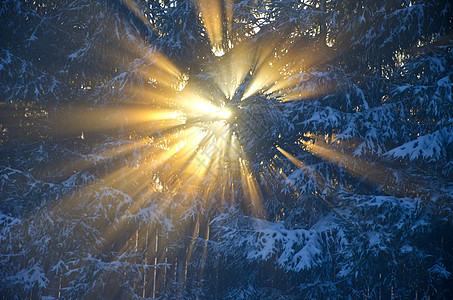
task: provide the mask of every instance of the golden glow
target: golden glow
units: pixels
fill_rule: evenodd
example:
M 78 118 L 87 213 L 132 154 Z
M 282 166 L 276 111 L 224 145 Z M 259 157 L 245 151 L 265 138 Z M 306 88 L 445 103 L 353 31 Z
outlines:
M 114 240 L 130 227 L 130 219 L 122 217 L 139 213 L 144 206 L 152 212 L 153 218 L 147 221 L 149 231 L 156 230 L 160 217 L 170 212 L 172 219 L 185 225 L 183 217 L 196 219 L 196 226 L 190 234 L 196 235 L 201 226 L 203 213 L 233 207 L 239 203 L 254 217 L 267 218 L 261 188 L 270 188 L 264 173 L 256 174 L 240 140 L 241 120 L 241 102 L 260 93 L 280 96 L 283 102 L 321 96 L 329 91 L 328 86 L 321 89 L 310 84 L 309 70 L 326 60 L 322 55 L 279 36 L 266 33 L 257 26 L 248 29 L 253 32 L 253 37 L 234 32 L 234 0 L 192 0 L 196 4 L 209 41 L 209 47 L 215 57 L 207 60 L 214 63 L 183 69 L 137 35 L 129 32 L 119 32 L 125 41 L 111 58 L 114 66 L 118 57 L 130 63 L 132 69 L 117 72 L 117 80 L 108 81 L 99 95 L 106 94 L 109 98 L 97 106 L 70 108 L 56 112 L 55 135 L 77 137 L 76 142 L 85 143 L 96 133 L 122 135 L 108 144 L 97 145 L 93 152 L 74 162 L 75 167 L 62 170 L 62 176 L 68 176 L 106 161 L 119 167 L 80 191 L 79 203 L 70 198 L 57 205 L 75 206 L 86 200 L 90 190 L 99 190 L 92 198 L 101 199 L 103 189 L 109 188 L 123 194 L 110 196 L 103 207 L 107 210 L 116 205 L 124 205 L 111 226 L 102 226 L 102 236 L 106 243 Z M 306 149 L 321 159 L 340 163 L 350 174 L 362 177 L 374 169 L 376 173 L 385 173 L 380 168 L 338 151 L 326 144 L 318 142 L 314 144 L 305 143 Z M 312 178 L 315 184 L 325 185 L 323 177 L 295 156 L 278 146 L 279 153 L 273 159 L 279 162 L 287 159 L 297 168 Z M 297 184 L 274 163 L 265 171 L 284 181 L 294 190 L 295 197 L 303 197 L 303 191 L 297 189 Z M 123 0 L 130 10 L 152 29 L 147 19 L 133 0 Z M 172 264 L 157 259 L 148 264 L 162 268 Z M 133 198 L 130 204 L 114 202 L 122 196 Z M 139 249 L 131 240 L 124 242 L 124 247 Z M 373 180 L 381 185 L 386 183 L 377 175 Z M 201 238 L 209 238 L 209 226 Z M 196 78 L 207 77 L 208 85 Z M 185 211 L 195 212 L 193 216 L 184 216 Z M 206 245 L 201 262 L 206 258 Z M 167 238 L 157 234 L 156 239 Z M 333 205 L 322 198 L 334 210 Z M 191 244 L 187 256 L 193 250 Z
M 225 52 L 224 51 L 223 46 L 222 7 L 222 1 L 218 0 L 195 0 L 199 13 L 199 15 L 202 21 L 210 41 L 212 52 L 217 56 L 223 56 Z
M 218 114 L 220 118 L 225 119 L 229 119 L 231 117 L 232 113 L 227 109 L 223 108 L 224 109 L 218 109 L 217 114 Z
M 195 109 L 198 113 L 202 115 L 207 114 L 213 114 L 219 111 L 220 109 L 213 104 L 207 101 L 197 100 L 199 101 L 195 101 L 192 105 L 192 109 Z
M 226 18 L 227 26 L 227 32 L 230 37 L 232 34 L 233 13 L 234 9 L 234 0 L 226 0 L 224 1 Z
M 316 143 L 304 142 L 306 146 L 308 151 L 317 156 L 325 160 L 331 161 L 345 168 L 351 174 L 355 176 L 361 177 L 366 174 L 369 170 L 373 168 L 374 166 L 348 154 L 337 151 L 326 143 L 322 141 L 322 138 L 316 136 L 312 136 L 316 139 Z
M 397 184 L 398 178 L 393 177 L 398 175 L 399 171 L 392 168 L 391 166 L 377 165 L 350 154 L 338 151 L 335 148 L 334 143 L 327 143 L 325 137 L 308 134 L 306 134 L 315 140 L 315 143 L 303 141 L 303 143 L 308 151 L 314 155 L 326 161 L 329 161 L 346 170 L 351 175 L 355 177 L 360 178 L 369 184 L 380 187 L 384 190 L 389 190 L 393 193 L 398 193 L 401 187 Z M 416 185 L 416 183 L 406 179 L 406 184 L 412 184 Z M 327 139 L 330 140 L 334 140 L 334 136 Z
M 157 193 L 165 193 L 168 197 L 160 204 L 159 212 L 163 212 L 175 195 L 184 195 L 188 200 L 184 205 L 190 206 L 194 198 L 206 201 L 219 201 L 223 205 L 236 201 L 238 194 L 254 216 L 266 218 L 266 213 L 262 200 L 263 196 L 256 175 L 252 172 L 248 159 L 238 138 L 231 128 L 237 118 L 233 118 L 231 107 L 259 93 L 281 96 L 283 100 L 293 100 L 320 94 L 324 91 L 305 89 L 302 93 L 296 86 L 306 78 L 300 78 L 302 71 L 313 67 L 321 58 L 284 38 L 273 32 L 262 38 L 264 30 L 257 26 L 248 29 L 249 33 L 240 34 L 233 31 L 234 17 L 234 0 L 193 0 L 198 10 L 198 15 L 204 27 L 212 53 L 217 57 L 210 66 L 203 65 L 204 71 L 195 75 L 202 75 L 205 71 L 211 81 L 207 84 L 191 74 L 198 68 L 182 70 L 162 53 L 135 34 L 123 33 L 127 38 L 122 50 L 129 55 L 121 56 L 135 67 L 130 73 L 141 79 L 129 85 L 121 86 L 129 72 L 119 73 L 117 83 L 113 80 L 104 87 L 112 96 L 112 106 L 102 106 L 98 109 L 86 108 L 70 109 L 59 114 L 62 124 L 59 128 L 61 134 L 73 134 L 88 139 L 93 131 L 107 131 L 121 128 L 129 140 L 126 144 L 107 147 L 95 154 L 100 157 L 132 157 L 135 150 L 141 152 L 140 158 L 102 178 L 103 184 L 127 190 L 127 181 L 140 182 L 139 189 L 127 193 L 139 199 L 127 213 L 135 213 L 148 198 Z M 277 150 L 298 168 L 307 169 L 303 162 L 278 146 Z M 132 0 L 122 1 L 152 29 L 147 19 Z M 326 158 L 334 154 L 315 146 L 310 149 L 314 154 Z M 288 177 L 276 168 L 270 171 L 289 181 Z M 107 230 L 106 235 L 114 234 Z
M 227 99 L 232 99 L 235 95 L 238 89 L 243 82 L 245 78 L 252 68 L 252 61 L 250 56 L 248 53 L 250 45 L 243 43 L 229 50 L 227 54 L 219 60 L 216 66 L 210 71 L 215 74 L 215 82 Z
M 252 209 L 254 217 L 258 217 L 263 218 L 265 215 L 261 201 L 262 201 L 262 195 L 257 182 L 255 178 L 249 170 L 247 162 L 239 157 L 241 177 L 241 181 L 243 186 L 244 191 L 248 196 L 248 200 L 250 201 L 249 205 Z
M 278 146 L 276 148 L 286 157 L 298 168 L 303 168 L 305 166 L 302 161 L 301 161 L 289 153 Z
M 190 72 L 181 70 L 163 54 L 137 40 L 131 52 L 143 57 L 146 62 L 133 71 L 144 79 L 145 85 L 129 85 L 121 88 L 129 101 L 116 107 L 103 107 L 98 110 L 79 109 L 72 125 L 61 128 L 69 128 L 79 135 L 83 131 L 86 137 L 90 137 L 90 130 L 122 128 L 134 133 L 130 138 L 131 143 L 104 151 L 103 155 L 117 156 L 130 153 L 136 149 L 148 149 L 134 167 L 125 167 L 105 177 L 103 182 L 115 185 L 123 179 L 142 181 L 143 191 L 147 190 L 145 178 L 153 178 L 154 188 L 145 194 L 161 191 L 201 197 L 206 201 L 213 199 L 226 203 L 234 201 L 239 189 L 254 216 L 265 217 L 265 209 L 262 203 L 262 193 L 238 138 L 230 129 L 232 111 L 228 109 L 230 102 L 237 103 L 258 93 L 273 94 L 295 97 L 291 90 L 300 80 L 292 76 L 304 67 L 300 64 L 291 65 L 286 43 L 279 39 L 267 39 L 257 46 L 252 39 L 245 38 L 241 43 L 225 48 L 222 18 L 226 20 L 227 33 L 231 34 L 233 6 L 232 1 L 197 1 L 197 5 L 214 53 L 218 58 L 215 65 L 208 67 L 214 84 L 212 89 L 190 77 Z M 281 148 L 276 148 L 298 168 L 305 168 L 302 162 Z M 69 115 L 61 114 L 63 119 L 69 119 Z M 276 171 L 276 175 L 287 176 Z

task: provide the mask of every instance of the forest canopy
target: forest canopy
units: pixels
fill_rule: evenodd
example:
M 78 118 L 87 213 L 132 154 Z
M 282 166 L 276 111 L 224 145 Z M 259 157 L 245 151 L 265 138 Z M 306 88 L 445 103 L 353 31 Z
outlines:
M 0 298 L 5 299 L 388 299 L 453 299 L 453 23 L 451 3 L 445 0 L 359 0 L 99 0 L 5 0 L 0 3 L 0 211 Z

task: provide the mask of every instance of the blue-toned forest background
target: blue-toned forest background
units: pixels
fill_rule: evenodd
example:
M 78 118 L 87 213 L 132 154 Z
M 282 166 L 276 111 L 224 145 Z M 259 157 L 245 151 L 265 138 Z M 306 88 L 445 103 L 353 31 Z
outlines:
M 300 63 L 304 67 L 283 79 L 290 83 L 277 94 L 260 89 L 243 100 L 245 91 L 267 70 L 257 59 L 227 103 L 235 118 L 229 124 L 247 158 L 248 175 L 256 179 L 244 190 L 247 179 L 226 159 L 220 168 L 228 174 L 222 177 L 208 171 L 189 195 L 180 161 L 153 168 L 168 149 L 153 142 L 157 133 L 150 127 L 132 126 L 133 120 L 110 126 L 109 115 L 121 114 L 122 109 L 161 108 L 161 102 L 143 103 L 145 97 L 168 98 L 167 87 L 160 86 L 159 60 L 147 56 L 161 54 L 214 99 L 219 93 L 213 85 L 233 50 L 219 58 L 211 49 L 209 34 L 199 12 L 205 1 L 161 0 L 99 1 L 77 0 L 46 1 L 4 0 L 0 6 L 0 299 L 147 299 L 453 299 L 453 23 L 450 1 L 408 0 L 377 1 L 371 0 L 267 0 L 219 1 L 224 17 L 231 11 L 230 29 L 222 38 L 224 49 L 241 49 L 241 54 L 250 58 L 270 57 L 284 69 Z M 258 197 L 263 205 L 257 209 L 249 198 Z M 149 140 L 143 147 L 133 144 L 138 138 Z M 148 78 L 154 63 L 157 81 Z M 178 101 L 167 106 L 178 110 Z M 210 119 L 203 128 L 209 130 Z

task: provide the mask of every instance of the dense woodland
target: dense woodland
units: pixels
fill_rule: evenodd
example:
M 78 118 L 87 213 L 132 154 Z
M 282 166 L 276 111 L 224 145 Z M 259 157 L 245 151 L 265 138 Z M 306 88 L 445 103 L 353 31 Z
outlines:
M 226 0 L 222 1 L 148 0 L 3 0 L 0 5 L 0 299 L 453 299 L 453 23 L 451 2 L 444 0 L 282 0 Z M 232 116 L 225 120 L 214 114 L 197 114 L 188 92 L 230 109 Z M 157 112 L 173 110 L 172 120 L 156 118 Z M 154 119 L 143 121 L 142 113 L 150 111 Z

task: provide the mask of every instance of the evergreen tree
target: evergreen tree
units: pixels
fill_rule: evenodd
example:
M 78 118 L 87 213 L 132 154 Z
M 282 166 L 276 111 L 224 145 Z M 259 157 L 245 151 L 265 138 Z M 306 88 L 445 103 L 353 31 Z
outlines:
M 0 65 L 1 98 L 0 147 L 0 294 L 4 299 L 41 298 L 140 298 L 233 299 L 452 298 L 453 232 L 452 207 L 453 185 L 452 15 L 449 1 L 293 1 L 178 1 L 31 1 L 7 0 L 0 4 Z M 206 98 L 211 105 L 196 108 Z

